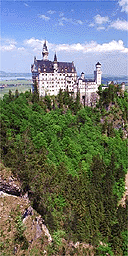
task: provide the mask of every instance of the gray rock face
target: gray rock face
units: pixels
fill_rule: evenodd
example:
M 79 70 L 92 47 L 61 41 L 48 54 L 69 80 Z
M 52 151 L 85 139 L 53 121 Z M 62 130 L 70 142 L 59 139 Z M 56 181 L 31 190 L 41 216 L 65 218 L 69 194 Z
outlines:
M 25 211 L 22 217 L 24 219 L 28 217 L 29 215 L 32 216 L 33 214 L 33 209 L 30 205 Z
M 17 186 L 14 182 L 12 178 L 10 179 L 8 183 L 0 177 L 0 191 L 2 191 L 9 194 L 17 196 L 20 196 L 21 195 L 21 191 L 20 187 Z
M 29 200 L 28 193 L 22 195 L 22 191 L 20 187 L 17 185 L 16 184 L 16 179 L 10 176 L 8 181 L 3 179 L 2 178 L 0 175 L 0 197 L 5 196 L 10 196 L 19 197 L 25 200 L 25 201 L 27 200 L 29 204 Z M 50 243 L 52 242 L 52 238 L 47 228 L 43 223 L 44 223 L 44 221 L 40 215 L 39 216 L 34 219 L 36 220 L 33 220 L 33 227 L 31 228 L 35 227 L 36 229 L 35 233 L 35 237 L 30 242 L 32 245 L 33 241 L 42 236 L 42 233 L 44 233 L 46 237 L 47 236 L 49 244 Z M 24 210 L 24 212 L 22 216 L 23 223 L 27 222 L 28 217 L 34 215 L 34 210 L 30 205 L 28 208 Z M 14 251 L 14 255 L 16 252 L 17 251 Z M 16 249 L 15 247 L 14 249 Z

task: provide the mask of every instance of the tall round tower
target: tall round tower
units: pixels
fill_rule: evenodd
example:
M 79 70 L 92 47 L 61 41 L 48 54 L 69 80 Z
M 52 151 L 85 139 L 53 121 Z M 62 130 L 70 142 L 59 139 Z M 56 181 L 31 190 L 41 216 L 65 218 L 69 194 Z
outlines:
M 44 61 L 47 61 L 48 59 L 48 53 L 49 55 L 48 49 L 46 43 L 46 39 L 43 45 L 43 47 L 42 56 Z
M 95 81 L 98 86 L 101 85 L 101 73 L 102 75 L 101 68 L 101 64 L 98 62 L 97 61 L 96 67 L 96 71 L 94 73 L 95 77 Z

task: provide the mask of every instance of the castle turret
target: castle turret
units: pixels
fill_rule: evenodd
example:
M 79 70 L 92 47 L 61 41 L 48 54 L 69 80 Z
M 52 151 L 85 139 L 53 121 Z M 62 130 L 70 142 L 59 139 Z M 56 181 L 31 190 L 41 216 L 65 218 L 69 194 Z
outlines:
M 48 53 L 49 55 L 48 49 L 46 43 L 46 39 L 43 45 L 43 47 L 42 56 L 44 61 L 47 61 L 48 59 Z
M 124 93 L 125 89 L 125 83 L 123 81 L 121 84 L 121 89 Z
M 98 86 L 101 85 L 101 73 L 102 75 L 101 69 L 101 65 L 98 61 L 96 65 L 96 71 L 94 71 L 94 77 L 95 81 Z
M 84 80 L 85 76 L 84 78 L 84 72 L 82 72 L 81 75 L 82 80 Z
M 56 70 L 56 72 L 58 67 L 57 60 L 57 56 L 55 52 L 54 59 L 54 63 L 53 61 L 54 65 L 54 70 Z
M 55 52 L 54 58 L 54 62 L 57 62 L 57 56 Z

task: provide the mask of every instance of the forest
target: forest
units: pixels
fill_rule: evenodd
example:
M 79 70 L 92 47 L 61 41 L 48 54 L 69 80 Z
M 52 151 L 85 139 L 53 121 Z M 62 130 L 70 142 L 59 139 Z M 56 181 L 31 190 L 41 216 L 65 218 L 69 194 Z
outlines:
M 5 166 L 11 168 L 14 174 L 19 180 L 21 184 L 23 193 L 28 192 L 29 198 L 32 206 L 43 218 L 52 236 L 57 238 L 49 248 L 48 255 L 64 255 L 64 248 L 60 250 L 61 237 L 68 241 L 88 243 L 94 247 L 95 255 L 116 255 L 127 256 L 127 231 L 126 227 L 127 219 L 127 199 L 124 207 L 119 203 L 125 191 L 125 176 L 127 172 L 127 124 L 128 102 L 128 92 L 122 92 L 119 86 L 115 86 L 111 84 L 103 92 L 101 85 L 98 90 L 99 98 L 96 107 L 81 106 L 79 92 L 75 100 L 69 93 L 68 89 L 62 93 L 61 88 L 58 96 L 46 96 L 43 98 L 39 98 L 37 87 L 35 83 L 34 88 L 34 94 L 29 91 L 20 94 L 17 89 L 13 95 L 11 91 L 1 99 L 1 158 Z M 82 255 L 87 255 L 84 251 Z

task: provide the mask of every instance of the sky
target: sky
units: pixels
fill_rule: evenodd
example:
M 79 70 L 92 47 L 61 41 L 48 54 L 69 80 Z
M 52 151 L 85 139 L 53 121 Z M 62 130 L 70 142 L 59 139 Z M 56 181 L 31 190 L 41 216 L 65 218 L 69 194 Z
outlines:
M 92 74 L 95 68 L 95 64 L 99 61 L 102 66 L 102 73 L 115 76 L 124 75 L 128 75 L 128 22 L 127 18 L 128 12 L 128 0 L 83 0 L 79 1 L 65 0 L 54 1 L 32 0 L 27 1 L 19 0 L 1 0 L 1 44 L 0 48 L 1 52 L 1 61 L 0 70 L 7 72 L 31 72 L 31 64 L 33 64 L 34 56 L 38 59 L 42 58 L 41 52 L 44 41 L 46 39 L 49 52 L 49 60 L 53 60 L 56 51 L 58 61 L 74 62 L 78 73 Z

